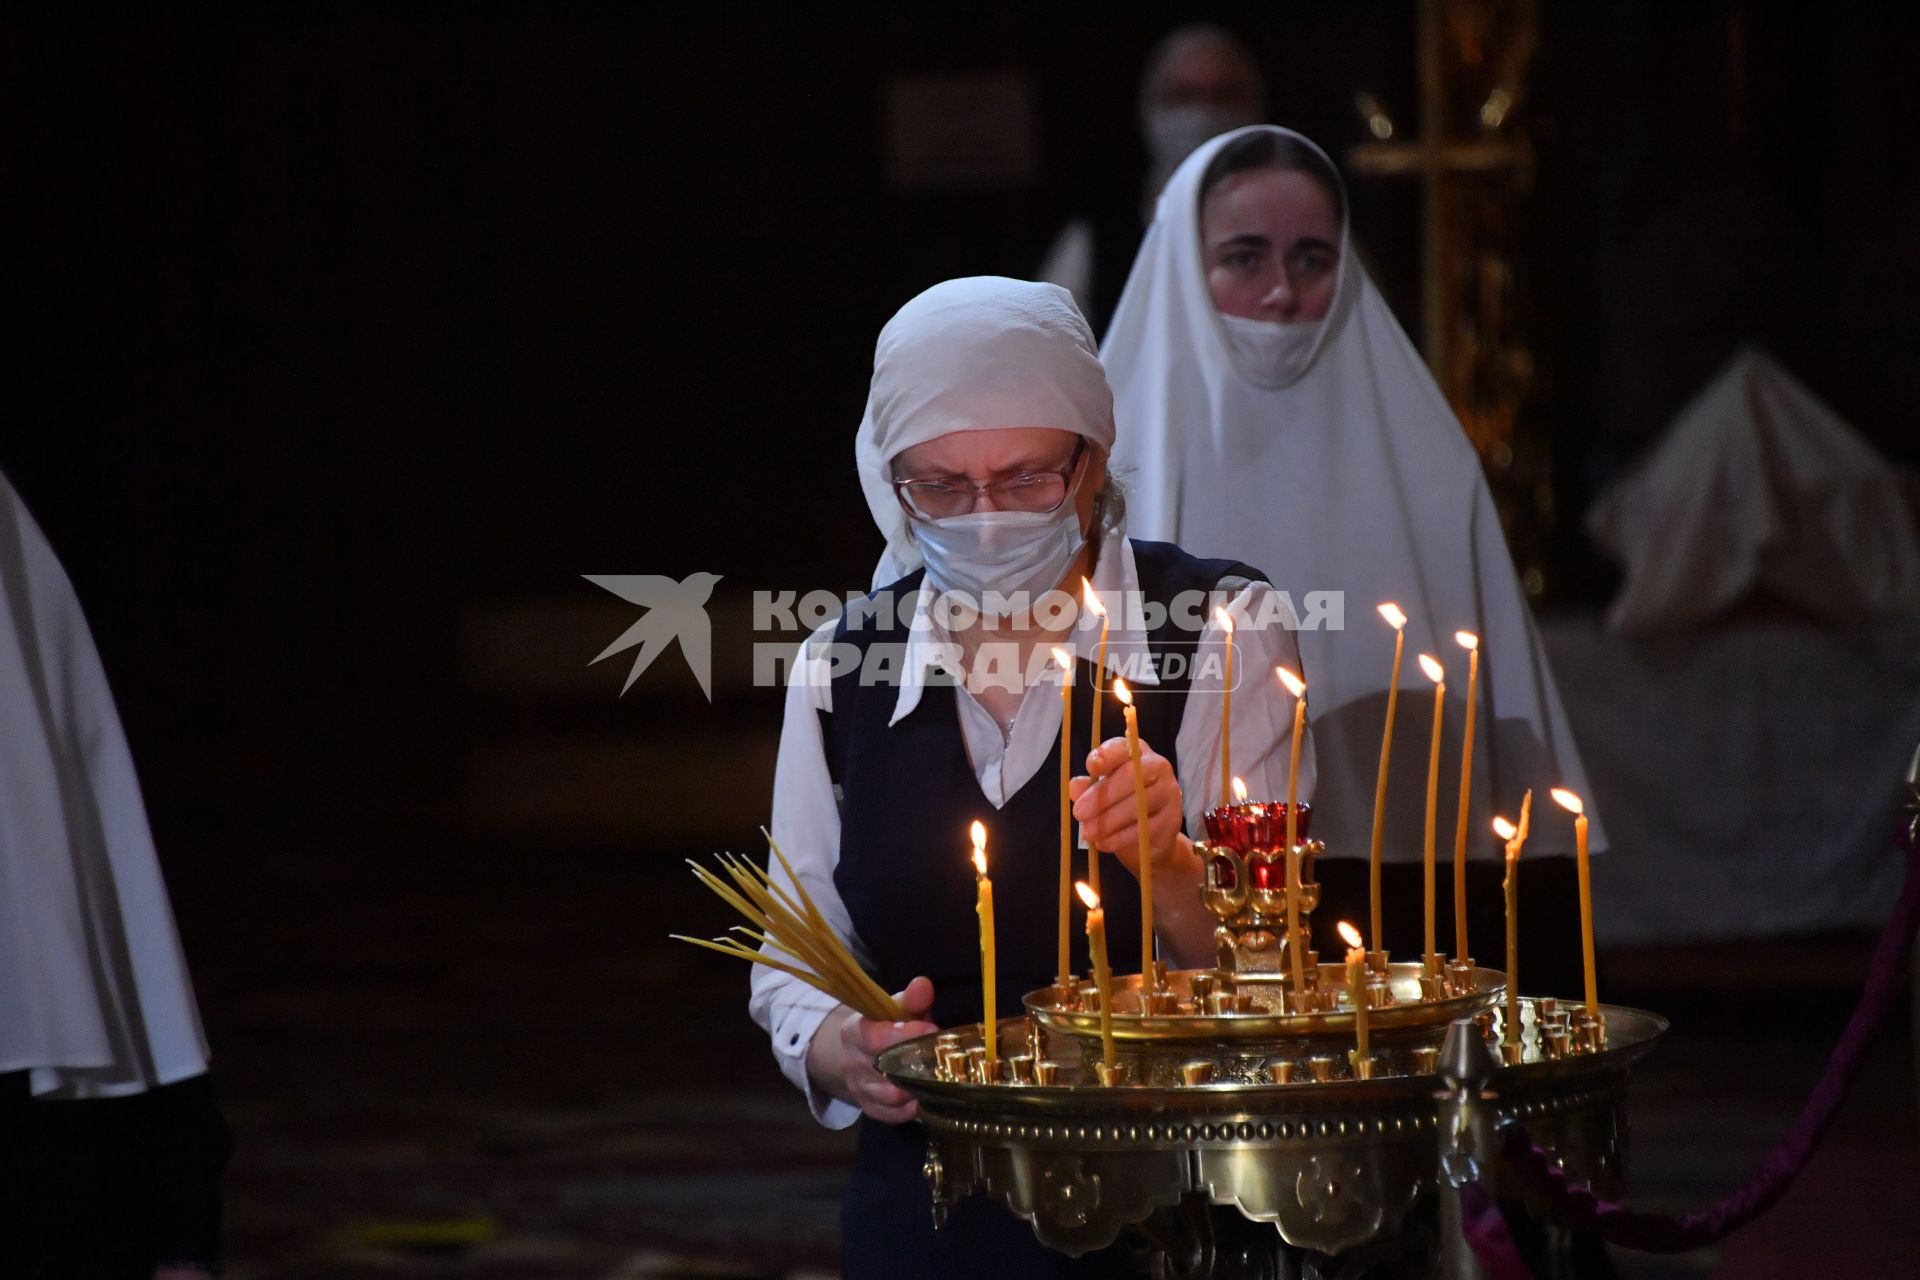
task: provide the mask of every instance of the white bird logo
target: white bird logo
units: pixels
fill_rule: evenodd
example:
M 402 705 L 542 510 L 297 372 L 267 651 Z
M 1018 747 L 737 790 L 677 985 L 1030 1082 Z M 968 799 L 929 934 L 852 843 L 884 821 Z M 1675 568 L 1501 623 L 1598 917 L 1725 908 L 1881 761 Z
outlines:
M 680 582 L 662 575 L 583 575 L 587 580 L 648 611 L 588 664 L 593 664 L 632 647 L 640 646 L 621 692 L 622 696 L 671 641 L 678 639 L 682 653 L 707 699 L 711 703 L 711 626 L 705 607 L 721 575 L 698 571 Z

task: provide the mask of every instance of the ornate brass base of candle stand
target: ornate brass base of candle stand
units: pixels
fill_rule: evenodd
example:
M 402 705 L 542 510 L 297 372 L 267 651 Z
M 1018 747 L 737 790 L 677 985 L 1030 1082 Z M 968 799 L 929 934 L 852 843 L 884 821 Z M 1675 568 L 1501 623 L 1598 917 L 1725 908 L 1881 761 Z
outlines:
M 1310 918 L 1320 899 L 1320 888 L 1314 875 L 1315 862 L 1326 846 L 1318 840 L 1302 840 L 1298 845 L 1301 886 L 1296 933 L 1288 935 L 1286 904 L 1286 858 L 1282 848 L 1242 850 L 1202 841 L 1195 845 L 1204 869 L 1201 900 L 1221 921 L 1214 934 L 1219 969 L 1249 980 L 1291 984 L 1292 947 L 1303 951 L 1303 974 L 1311 990 L 1319 967 L 1310 942 Z
M 1157 1275 L 1189 1278 L 1293 1274 L 1286 1249 L 1346 1262 L 1400 1250 L 1438 1252 L 1445 1275 L 1467 1274 L 1463 1253 L 1440 1231 L 1441 1153 L 1466 1141 L 1455 1112 L 1472 1111 L 1483 1173 L 1499 1191 L 1498 1169 L 1486 1160 L 1484 1138 L 1497 1120 L 1515 1116 L 1576 1177 L 1610 1198 L 1620 1191 L 1625 1129 L 1623 1106 L 1629 1069 L 1665 1029 L 1665 1020 L 1644 1012 L 1606 1006 L 1604 1046 L 1557 1053 L 1558 1011 L 1527 1000 L 1515 1064 L 1494 1068 L 1486 1050 L 1506 1039 L 1498 975 L 1480 971 L 1490 985 L 1452 1005 L 1411 1004 L 1380 1012 L 1371 1080 L 1352 1078 L 1350 1013 L 1312 1015 L 1294 1027 L 1283 1014 L 1237 1014 L 1157 1018 L 1122 1012 L 1115 1017 L 1121 1062 L 1118 1085 L 1098 1083 L 1099 1040 L 1085 1033 L 1078 1011 L 1050 1011 L 1051 991 L 1030 996 L 1031 1019 L 1003 1022 L 1000 1041 L 1044 1054 L 1032 1078 L 1055 1082 L 977 1084 L 954 1078 L 936 1059 L 977 1044 L 977 1030 L 909 1041 L 880 1056 L 880 1069 L 915 1096 L 930 1140 L 927 1170 L 937 1221 L 958 1198 L 977 1192 L 998 1197 L 1049 1246 L 1075 1256 L 1112 1244 L 1129 1227 L 1145 1239 Z M 1458 1084 L 1438 1059 L 1448 1017 L 1482 1067 Z M 1191 991 L 1191 974 L 1174 974 L 1174 989 Z M 1334 981 L 1339 967 L 1327 966 L 1320 979 Z

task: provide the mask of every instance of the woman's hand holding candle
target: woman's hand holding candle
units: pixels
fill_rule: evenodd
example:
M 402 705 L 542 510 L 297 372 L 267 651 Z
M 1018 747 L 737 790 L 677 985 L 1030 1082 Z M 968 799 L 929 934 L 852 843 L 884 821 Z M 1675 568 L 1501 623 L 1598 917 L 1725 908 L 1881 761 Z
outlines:
M 930 979 L 918 976 L 896 998 L 910 1019 L 897 1023 L 864 1018 L 845 1005 L 834 1010 L 820 1025 L 809 1046 L 807 1057 L 808 1076 L 819 1089 L 858 1107 L 865 1114 L 884 1123 L 897 1124 L 915 1118 L 918 1105 L 912 1097 L 886 1079 L 873 1064 L 880 1053 L 898 1043 L 936 1031 L 936 1025 L 924 1019 L 933 1004 L 934 992 Z
M 1111 852 L 1138 877 L 1138 828 L 1128 746 L 1124 736 L 1109 739 L 1087 756 L 1088 774 L 1072 779 L 1069 789 L 1074 799 L 1073 814 L 1089 841 Z M 1181 828 L 1183 793 L 1171 763 L 1143 741 L 1141 751 L 1147 801 L 1149 840 L 1156 873 L 1175 857 Z
M 1170 762 L 1143 741 L 1141 747 L 1149 815 L 1148 828 L 1153 861 L 1155 926 L 1171 968 L 1200 967 L 1214 963 L 1212 932 L 1217 922 L 1201 905 L 1197 892 L 1203 868 L 1191 841 L 1183 833 L 1183 792 Z M 1107 740 L 1087 756 L 1088 775 L 1076 776 L 1070 783 L 1074 815 L 1089 843 L 1110 851 L 1138 879 L 1138 828 L 1128 745 L 1123 736 Z

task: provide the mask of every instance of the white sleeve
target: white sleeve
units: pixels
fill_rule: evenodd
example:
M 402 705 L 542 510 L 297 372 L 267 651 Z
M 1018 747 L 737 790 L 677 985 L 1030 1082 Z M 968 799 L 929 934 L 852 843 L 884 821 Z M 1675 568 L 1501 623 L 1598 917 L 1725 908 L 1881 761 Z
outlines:
M 832 622 L 806 641 L 791 667 L 776 766 L 770 832 L 813 901 L 863 962 L 865 958 L 832 879 L 839 852 L 840 822 L 838 805 L 825 758 L 820 713 L 831 709 L 830 666 L 823 652 L 815 651 L 833 638 Z M 753 965 L 749 1013 L 771 1036 L 774 1054 L 784 1075 L 805 1093 L 814 1118 L 830 1128 L 846 1128 L 859 1117 L 859 1109 L 818 1089 L 807 1075 L 807 1054 L 813 1038 L 827 1015 L 841 1005 L 798 979 L 765 966 Z M 792 887 L 779 863 L 769 855 L 773 880 L 791 893 Z
M 1299 675 L 1303 670 L 1295 632 L 1274 620 L 1284 613 L 1271 599 L 1276 589 L 1266 582 L 1252 582 L 1233 596 L 1226 607 L 1235 619 L 1231 711 L 1231 770 L 1245 781 L 1251 800 L 1285 800 L 1294 702 L 1275 676 L 1275 667 L 1283 664 Z M 1197 642 L 1196 667 L 1176 741 L 1187 833 L 1197 838 L 1203 833 L 1202 815 L 1221 801 L 1220 752 L 1225 630 L 1211 617 Z M 1314 790 L 1315 762 L 1311 730 L 1302 742 L 1299 799 L 1310 802 Z

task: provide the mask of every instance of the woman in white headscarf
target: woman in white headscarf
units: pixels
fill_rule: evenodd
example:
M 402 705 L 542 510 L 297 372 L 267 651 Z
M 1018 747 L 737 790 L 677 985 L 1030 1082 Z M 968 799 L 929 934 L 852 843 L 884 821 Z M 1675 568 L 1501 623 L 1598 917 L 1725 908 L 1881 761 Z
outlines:
M 810 639 L 790 683 L 776 773 L 771 829 L 809 894 L 915 1021 L 874 1023 L 776 971 L 755 969 L 751 1013 L 770 1033 L 778 1062 L 828 1126 L 861 1125 L 856 1168 L 846 1196 L 844 1273 L 849 1277 L 1125 1274 L 1105 1251 L 1074 1261 L 1040 1247 L 1025 1224 L 978 1195 L 961 1202 L 936 1234 L 921 1169 L 926 1145 L 910 1099 L 874 1071 L 874 1055 L 900 1040 L 982 1016 L 973 877 L 963 837 L 973 819 L 986 823 L 996 889 L 999 1009 L 1018 1010 L 1023 995 L 1052 983 L 1056 964 L 1061 703 L 1053 646 L 1075 650 L 1077 694 L 1069 747 L 1088 773 L 1072 782 L 1084 835 L 1134 873 L 1137 838 L 1124 739 L 1088 742 L 1093 620 L 1072 607 L 1085 577 L 1112 613 L 1104 688 L 1117 671 L 1135 687 L 1147 775 L 1158 947 L 1175 968 L 1212 963 L 1212 919 L 1198 903 L 1199 862 L 1185 833 L 1218 795 L 1221 669 L 1189 661 L 1221 650 L 1208 607 L 1154 621 L 1151 606 L 1219 599 L 1249 624 L 1266 612 L 1271 589 L 1252 568 L 1124 537 L 1120 497 L 1105 468 L 1114 437 L 1110 394 L 1086 323 L 1059 287 L 978 277 L 939 284 L 907 303 L 882 331 L 855 457 L 872 514 L 886 541 L 871 595 Z M 1291 706 L 1261 691 L 1275 664 L 1298 662 L 1290 631 L 1243 624 L 1235 641 L 1245 694 L 1232 700 L 1234 764 L 1261 796 L 1282 794 Z M 1139 971 L 1140 900 L 1134 878 L 1114 867 L 1102 884 L 1114 970 Z M 1020 616 L 1020 598 L 1057 591 L 1065 610 Z M 1074 930 L 1073 965 L 1086 971 L 1085 937 Z M 1123 723 L 1116 703 L 1104 713 L 1109 731 Z
M 217 1183 L 231 1142 L 208 1083 L 208 1052 L 124 734 L 77 598 L 51 549 L 9 484 L 0 476 L 0 859 L 0 1274 L 64 1280 L 192 1280 L 217 1270 L 219 1222 Z
M 1298 607 L 1319 770 L 1314 833 L 1329 845 L 1321 872 L 1330 907 L 1316 912 L 1316 929 L 1344 912 L 1365 911 L 1364 865 L 1369 853 L 1380 747 L 1395 640 L 1375 606 L 1394 602 L 1408 618 L 1382 856 L 1390 865 L 1385 945 L 1409 958 L 1421 950 L 1420 894 L 1408 872 L 1421 855 L 1432 688 L 1413 659 L 1428 652 L 1445 666 L 1448 701 L 1438 857 L 1449 861 L 1456 828 L 1459 749 L 1469 662 L 1455 632 L 1474 632 L 1480 643 L 1476 745 L 1466 826 L 1473 928 L 1485 952 L 1497 934 L 1499 892 L 1476 879 L 1501 874 L 1489 823 L 1496 812 L 1514 817 L 1526 788 L 1535 790 L 1536 812 L 1523 891 L 1564 905 L 1562 878 L 1571 874 L 1571 824 L 1547 803 L 1548 788 L 1562 786 L 1593 800 L 1476 456 L 1440 392 L 1352 249 L 1338 170 L 1312 142 L 1283 128 L 1254 125 L 1203 144 L 1170 178 L 1101 352 L 1114 390 L 1119 437 L 1113 463 L 1129 484 L 1132 528 L 1211 555 L 1229 546 L 1254 558 Z M 1568 951 L 1562 950 L 1536 975 L 1561 979 Z M 1438 945 L 1450 953 L 1453 931 L 1443 924 Z M 1596 821 L 1593 847 L 1606 843 Z

